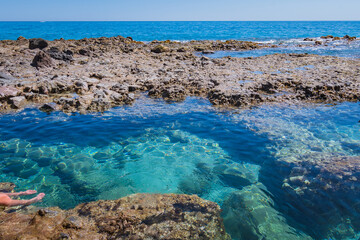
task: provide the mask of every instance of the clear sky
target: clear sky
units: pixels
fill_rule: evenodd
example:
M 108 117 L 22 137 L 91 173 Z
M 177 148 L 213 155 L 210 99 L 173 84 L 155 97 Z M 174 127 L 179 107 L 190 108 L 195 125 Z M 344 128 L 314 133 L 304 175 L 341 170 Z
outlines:
M 202 21 L 243 20 L 360 20 L 360 0 L 0 0 L 1 12 L 0 17 L 0 21 L 180 21 L 182 20 L 187 21 L 198 20 Z

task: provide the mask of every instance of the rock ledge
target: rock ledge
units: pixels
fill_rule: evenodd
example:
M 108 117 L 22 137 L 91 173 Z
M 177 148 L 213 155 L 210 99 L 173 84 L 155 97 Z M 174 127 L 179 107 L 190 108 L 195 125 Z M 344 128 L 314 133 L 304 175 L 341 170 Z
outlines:
M 24 214 L 15 212 L 9 213 L 4 212 L 0 214 L 0 239 L 223 239 L 231 239 L 229 235 L 225 232 L 223 223 L 220 217 L 220 207 L 215 203 L 200 198 L 195 195 L 155 194 L 136 194 L 115 200 L 103 200 L 81 204 L 70 210 L 62 210 L 58 208 L 53 208 L 41 209 L 33 214 Z

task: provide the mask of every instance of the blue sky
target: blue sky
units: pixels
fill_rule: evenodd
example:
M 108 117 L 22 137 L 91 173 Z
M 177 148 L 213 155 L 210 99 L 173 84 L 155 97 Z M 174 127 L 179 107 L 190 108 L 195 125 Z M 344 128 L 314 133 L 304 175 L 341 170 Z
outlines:
M 208 20 L 212 21 L 233 20 L 360 20 L 360 0 L 245 0 L 130 0 L 39 0 L 0 0 L 1 12 L 0 21 L 179 21 L 183 20 L 186 21 L 197 20 L 204 21 Z

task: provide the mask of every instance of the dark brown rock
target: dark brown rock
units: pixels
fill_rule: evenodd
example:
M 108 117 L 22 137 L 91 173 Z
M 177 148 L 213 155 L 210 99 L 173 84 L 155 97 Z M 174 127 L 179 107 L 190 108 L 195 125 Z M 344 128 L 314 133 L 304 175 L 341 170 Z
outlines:
M 29 42 L 29 48 L 32 49 L 38 49 L 36 48 L 42 49 L 47 47 L 48 45 L 47 41 L 43 39 L 39 38 L 33 38 L 35 39 L 30 39 Z
M 43 51 L 39 51 L 34 58 L 31 65 L 34 67 L 39 68 L 43 68 L 50 67 L 54 66 L 54 64 L 51 58 L 47 53 Z

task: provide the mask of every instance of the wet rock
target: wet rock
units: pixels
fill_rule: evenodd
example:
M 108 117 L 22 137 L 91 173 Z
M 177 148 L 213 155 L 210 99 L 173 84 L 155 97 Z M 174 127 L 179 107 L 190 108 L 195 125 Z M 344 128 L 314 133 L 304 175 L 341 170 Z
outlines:
M 32 49 L 38 49 L 36 48 L 42 49 L 47 47 L 48 45 L 47 41 L 43 39 L 39 38 L 33 38 L 35 39 L 30 39 L 29 42 L 29 48 Z
M 105 98 L 95 98 L 97 99 L 93 99 L 89 106 L 88 105 L 87 111 L 92 112 L 104 112 L 109 109 L 111 108 L 111 104 L 109 100 Z
M 51 113 L 49 112 L 57 111 L 58 109 L 57 104 L 55 103 L 46 103 L 42 105 L 39 109 L 44 112 Z
M 21 107 L 25 105 L 26 99 L 24 96 L 19 96 L 17 97 L 13 97 L 9 99 L 9 103 L 11 104 L 12 108 L 20 109 Z
M 152 49 L 150 50 L 155 53 L 161 53 L 168 52 L 171 50 L 167 47 L 162 45 L 158 45 Z
M 39 51 L 34 58 L 31 65 L 34 67 L 39 68 L 43 68 L 52 67 L 54 64 L 51 58 L 47 53 L 43 51 Z
M 56 208 L 46 209 L 45 214 L 38 212 L 34 214 L 8 213 L 0 213 L 0 219 L 2 223 L 0 226 L 0 239 L 30 239 L 34 238 L 45 239 L 121 239 L 205 239 L 230 240 L 230 237 L 225 231 L 220 215 L 220 209 L 218 205 L 212 202 L 201 199 L 196 196 L 168 194 L 135 194 L 118 200 L 110 201 L 101 201 L 82 204 L 73 209 L 66 211 Z M 46 211 L 56 212 L 56 214 L 46 214 Z
M 165 100 L 170 101 L 183 101 L 186 97 L 186 91 L 184 87 L 177 85 L 173 85 L 171 86 L 164 86 L 159 89 L 153 89 L 148 92 L 149 96 L 157 97 L 161 97 Z
M 67 61 L 72 61 L 73 59 L 72 55 L 73 55 L 71 51 L 61 51 L 56 47 L 51 47 L 47 52 L 51 58 L 58 60 Z
M 0 192 L 3 192 L 8 193 L 13 191 L 15 187 L 15 184 L 14 183 L 6 182 L 0 182 Z

